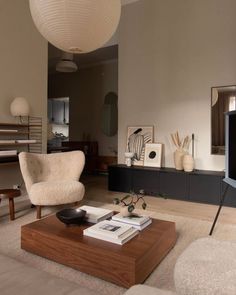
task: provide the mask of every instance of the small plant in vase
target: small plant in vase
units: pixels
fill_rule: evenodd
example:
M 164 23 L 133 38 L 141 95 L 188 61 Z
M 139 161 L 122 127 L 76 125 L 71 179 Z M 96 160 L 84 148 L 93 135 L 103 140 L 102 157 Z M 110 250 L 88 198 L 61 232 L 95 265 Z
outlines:
M 113 201 L 113 203 L 117 205 L 120 204 L 122 205 L 122 208 L 120 212 L 123 217 L 133 216 L 133 212 L 137 203 L 141 201 L 142 203 L 142 209 L 145 210 L 147 206 L 147 205 L 144 199 L 145 195 L 145 194 L 144 190 L 140 190 L 138 194 L 134 192 L 132 192 L 129 194 L 120 199 L 119 198 L 115 198 Z

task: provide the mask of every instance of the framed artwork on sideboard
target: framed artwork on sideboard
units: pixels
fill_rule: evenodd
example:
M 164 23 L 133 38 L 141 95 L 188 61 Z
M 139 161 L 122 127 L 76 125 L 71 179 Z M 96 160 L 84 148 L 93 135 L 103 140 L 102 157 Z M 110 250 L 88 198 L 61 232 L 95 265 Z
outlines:
M 153 167 L 161 167 L 162 151 L 162 144 L 160 143 L 147 143 L 145 147 L 144 165 L 144 166 Z
M 129 152 L 134 153 L 133 164 L 134 165 L 142 166 L 144 164 L 145 146 L 146 144 L 151 143 L 153 142 L 154 136 L 154 127 L 152 126 L 128 126 L 127 133 L 127 141 L 126 146 L 127 144 L 126 150 Z

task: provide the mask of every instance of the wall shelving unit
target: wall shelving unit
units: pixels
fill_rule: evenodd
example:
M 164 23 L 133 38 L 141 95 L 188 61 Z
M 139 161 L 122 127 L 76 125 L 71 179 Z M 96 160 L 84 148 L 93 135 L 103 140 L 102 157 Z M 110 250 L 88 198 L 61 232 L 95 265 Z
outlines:
M 0 163 L 18 162 L 18 157 L 18 153 L 22 151 L 26 151 L 34 153 L 42 153 L 42 118 L 36 117 L 28 117 L 26 123 L 0 123 L 0 151 L 8 151 L 15 150 L 17 151 L 17 155 L 10 155 L 12 156 L 4 155 L 0 155 Z

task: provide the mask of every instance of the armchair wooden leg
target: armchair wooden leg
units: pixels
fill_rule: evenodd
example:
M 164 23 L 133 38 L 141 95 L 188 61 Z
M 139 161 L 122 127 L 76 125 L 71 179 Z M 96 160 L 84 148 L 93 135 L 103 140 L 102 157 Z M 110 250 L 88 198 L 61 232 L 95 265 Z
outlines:
M 39 205 L 36 206 L 37 214 L 37 219 L 41 219 L 41 206 Z
M 10 216 L 10 220 L 14 220 L 15 218 L 15 213 L 14 202 L 14 198 L 9 198 L 9 206 Z

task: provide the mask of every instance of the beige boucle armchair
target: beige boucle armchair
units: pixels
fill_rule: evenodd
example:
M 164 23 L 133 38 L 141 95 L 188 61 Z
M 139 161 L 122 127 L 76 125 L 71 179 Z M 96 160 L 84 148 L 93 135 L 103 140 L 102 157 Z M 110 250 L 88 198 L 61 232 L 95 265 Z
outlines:
M 27 191 L 32 204 L 36 205 L 37 209 L 37 218 L 41 219 L 41 207 L 43 206 L 58 205 L 70 203 L 78 203 L 83 197 L 85 192 L 84 185 L 78 181 L 83 170 L 85 162 L 85 157 L 83 151 L 73 151 L 69 152 L 50 154 L 37 154 L 22 152 L 19 155 L 19 159 L 20 167 Z

